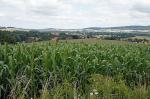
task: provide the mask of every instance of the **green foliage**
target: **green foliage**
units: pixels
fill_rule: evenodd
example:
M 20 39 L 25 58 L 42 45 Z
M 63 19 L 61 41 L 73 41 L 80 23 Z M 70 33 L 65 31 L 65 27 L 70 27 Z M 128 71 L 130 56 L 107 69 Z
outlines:
M 12 99 L 21 98 L 37 98 L 50 99 L 48 98 L 56 99 L 60 98 L 63 99 L 70 98 L 70 99 L 79 97 L 86 99 L 90 97 L 91 90 L 96 89 L 98 92 L 98 96 L 96 98 L 112 95 L 117 95 L 122 96 L 126 98 L 136 99 L 136 97 L 148 97 L 149 90 L 148 88 L 150 80 L 149 76 L 150 72 L 150 46 L 143 45 L 119 44 L 106 44 L 108 43 L 94 44 L 76 43 L 60 42 L 55 44 L 48 42 L 43 42 L 39 43 L 8 45 L 6 44 L 1 46 L 0 47 L 0 98 L 4 99 L 9 98 L 14 98 Z
M 45 41 L 50 39 L 51 35 L 51 33 L 49 32 L 45 32 L 31 31 L 26 32 L 28 31 L 1 31 L 0 29 L 0 43 L 3 44 L 5 43 L 14 44 L 18 42 L 21 42 L 29 40 L 27 39 L 31 37 L 39 38 L 41 40 L 45 40 Z

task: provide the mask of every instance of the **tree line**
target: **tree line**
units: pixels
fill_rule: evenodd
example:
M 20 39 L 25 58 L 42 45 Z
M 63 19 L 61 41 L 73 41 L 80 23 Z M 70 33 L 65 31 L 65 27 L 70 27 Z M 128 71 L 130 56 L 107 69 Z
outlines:
M 3 44 L 6 42 L 11 44 L 15 44 L 15 43 L 19 42 L 28 41 L 26 40 L 30 37 L 33 37 L 40 38 L 40 40 L 49 40 L 51 36 L 51 33 L 50 32 L 46 32 L 32 31 L 1 31 L 0 29 L 0 43 Z

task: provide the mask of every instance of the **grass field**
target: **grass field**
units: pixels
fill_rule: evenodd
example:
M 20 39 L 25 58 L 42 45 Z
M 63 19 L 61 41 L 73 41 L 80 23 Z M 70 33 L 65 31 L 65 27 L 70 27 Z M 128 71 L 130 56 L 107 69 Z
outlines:
M 137 37 L 132 37 L 132 39 L 143 39 L 150 40 L 150 36 L 135 36 Z
M 29 44 L 25 44 L 7 45 L 7 44 L 0 46 L 0 99 L 57 99 L 149 99 L 150 97 L 150 49 L 150 45 L 138 44 L 128 44 L 127 42 L 119 41 L 106 41 L 94 39 L 87 39 L 85 40 L 71 40 L 55 42 L 56 41 L 42 42 L 38 42 Z
M 81 39 L 67 40 L 60 40 L 60 42 L 64 42 L 75 43 L 80 43 L 93 44 L 110 44 L 108 45 L 113 44 L 118 44 L 116 45 L 122 44 L 120 45 L 125 44 L 130 44 L 128 42 L 124 41 L 110 40 L 103 40 L 94 38 L 90 38 L 88 39 Z

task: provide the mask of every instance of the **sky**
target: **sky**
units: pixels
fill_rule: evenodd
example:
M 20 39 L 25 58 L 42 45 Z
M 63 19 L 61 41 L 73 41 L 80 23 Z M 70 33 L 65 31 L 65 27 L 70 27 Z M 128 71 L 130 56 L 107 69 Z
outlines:
M 7 26 L 25 28 L 32 28 L 36 29 L 41 28 L 59 28 L 70 29 L 76 28 L 97 27 L 106 27 L 117 26 L 138 25 L 150 25 L 150 0 L 0 0 L 0 26 Z

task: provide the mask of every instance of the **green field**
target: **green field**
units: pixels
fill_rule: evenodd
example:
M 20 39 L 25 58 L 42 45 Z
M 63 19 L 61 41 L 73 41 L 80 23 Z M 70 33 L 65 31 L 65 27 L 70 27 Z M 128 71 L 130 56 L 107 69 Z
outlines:
M 150 46 L 142 44 L 128 44 L 127 42 L 115 41 L 106 41 L 94 39 L 88 39 L 84 40 L 73 40 L 54 42 L 55 41 L 33 43 L 29 44 L 25 43 L 13 45 L 9 45 L 5 44 L 0 46 L 0 99 L 57 99 L 149 99 L 150 97 Z
M 143 39 L 150 40 L 150 36 L 138 36 L 134 37 L 130 37 L 133 39 Z

